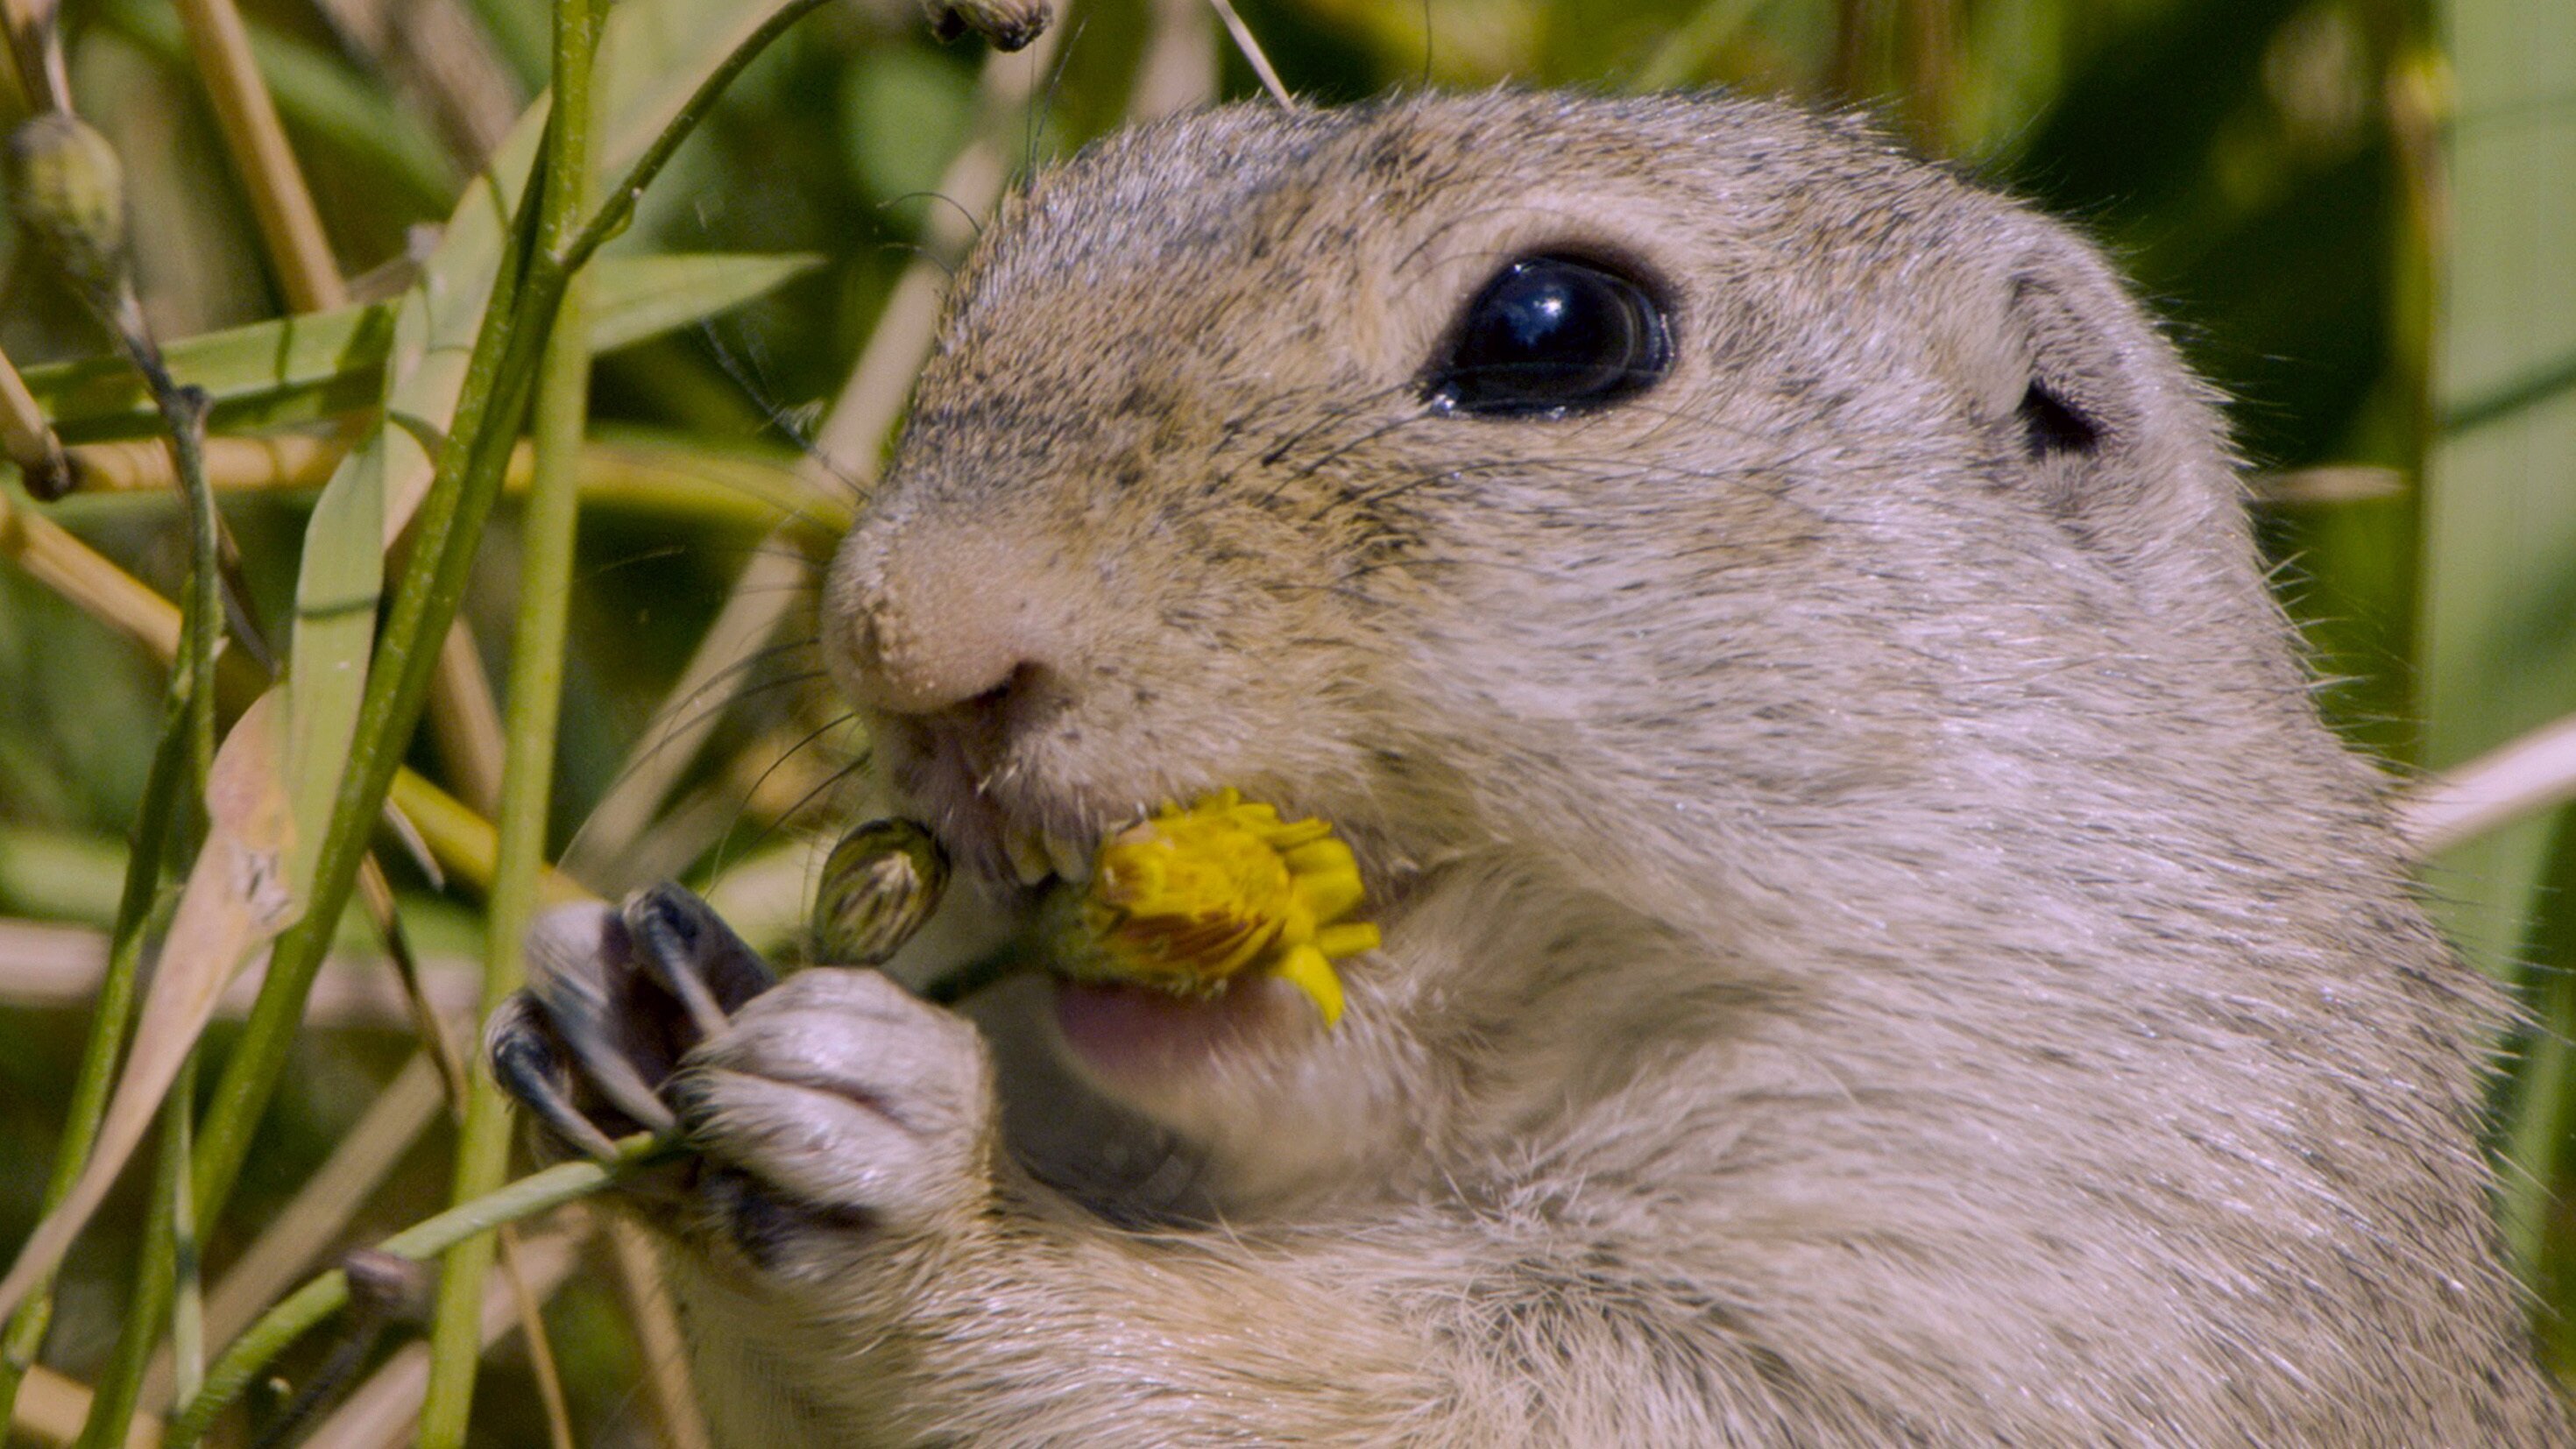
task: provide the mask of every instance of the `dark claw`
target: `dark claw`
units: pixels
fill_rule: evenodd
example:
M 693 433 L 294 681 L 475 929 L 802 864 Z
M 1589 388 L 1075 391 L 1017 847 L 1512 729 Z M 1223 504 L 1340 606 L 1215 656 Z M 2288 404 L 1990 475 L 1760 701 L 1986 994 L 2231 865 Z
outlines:
M 677 1055 L 637 997 L 634 943 L 624 922 L 604 906 L 566 906 L 546 912 L 532 925 L 525 940 L 531 993 L 592 1088 L 638 1125 L 657 1132 L 671 1130 L 676 1120 L 655 1093 L 656 1080 L 666 1074 Z M 638 1065 L 639 1058 L 655 1068 L 650 1078 Z
M 525 942 L 529 986 L 497 1012 L 485 1035 L 494 1075 L 566 1149 L 601 1158 L 614 1154 L 613 1138 L 636 1128 L 670 1134 L 679 1124 L 663 1093 L 676 1066 L 694 1046 L 728 1027 L 729 1015 L 775 983 L 768 966 L 693 893 L 668 884 L 637 894 L 621 911 L 593 902 L 546 910 L 530 925 Z
M 513 994 L 493 1016 L 486 1032 L 486 1046 L 497 1081 L 566 1145 L 599 1161 L 613 1156 L 616 1148 L 610 1138 L 575 1108 L 566 1093 L 569 1083 L 569 1060 L 564 1047 L 547 1022 L 542 1008 L 531 993 L 524 991 Z
M 701 1040 L 722 1031 L 732 1013 L 776 983 L 765 962 L 725 924 L 699 896 L 675 884 L 667 883 L 636 894 L 627 902 L 623 916 L 638 948 L 639 962 L 686 1010 Z

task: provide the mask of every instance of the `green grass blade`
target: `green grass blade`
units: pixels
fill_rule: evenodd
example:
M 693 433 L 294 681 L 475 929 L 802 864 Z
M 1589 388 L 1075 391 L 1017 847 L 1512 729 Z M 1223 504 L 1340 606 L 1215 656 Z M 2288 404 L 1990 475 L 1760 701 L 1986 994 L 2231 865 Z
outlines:
M 205 389 L 215 403 L 212 430 L 239 434 L 366 409 L 382 400 L 383 368 L 397 345 L 399 303 L 384 302 L 242 326 L 180 339 L 164 348 L 175 380 Z M 823 260 L 812 254 L 676 254 L 608 257 L 598 262 L 589 337 L 594 351 L 614 350 L 727 311 L 817 269 Z M 151 436 L 162 424 L 141 378 L 121 359 L 104 357 L 28 368 L 25 378 L 41 409 L 68 443 Z
M 300 897 L 310 884 L 365 690 L 383 584 L 383 551 L 426 489 L 434 466 L 430 440 L 444 433 L 454 416 L 466 363 L 501 261 L 503 232 L 524 188 L 542 126 L 533 111 L 468 191 L 415 284 L 397 304 L 389 349 L 379 363 L 385 413 L 342 461 L 318 501 L 301 550 L 290 658 L 287 773 L 295 831 L 288 879 Z
M 253 56 L 283 120 L 300 133 L 400 188 L 403 204 L 431 214 L 458 189 L 457 166 L 425 123 L 354 72 L 344 61 L 324 50 L 251 21 L 248 27 Z M 191 65 L 183 28 L 173 7 L 144 0 L 118 0 L 106 7 L 107 22 L 174 67 Z
M 588 341 L 593 353 L 615 350 L 725 312 L 820 268 L 826 259 L 814 254 L 680 254 L 603 258 L 591 272 Z
M 296 830 L 286 869 L 300 896 L 311 880 L 322 827 L 327 818 L 363 694 L 382 586 L 388 432 L 380 425 L 345 459 L 319 497 L 307 527 L 299 563 L 288 680 L 287 786 Z
M 2576 392 L 2529 386 L 2576 347 L 2576 120 L 2576 110 L 2546 104 L 2567 85 L 2562 57 L 2576 53 L 2576 10 L 2559 0 L 2451 0 L 2444 10 L 2458 89 L 2458 110 L 2449 135 L 2452 252 L 2435 413 L 2453 424 L 2435 443 L 2427 488 L 2423 679 L 2426 765 L 2445 769 L 2576 708 Z M 2477 963 L 2502 975 L 2529 938 L 2525 926 L 2549 841 L 2544 817 L 2503 829 L 2442 856 L 2432 882 L 2446 902 L 2446 921 Z M 2461 419 L 2484 414 L 2483 426 L 2462 428 Z M 2519 396 L 2519 405 L 2500 409 L 2495 399 Z
M 306 421 L 369 406 L 376 400 L 380 368 L 395 329 L 391 304 L 374 304 L 211 332 L 166 343 L 163 350 L 175 382 L 204 389 L 215 406 L 209 425 L 215 431 L 240 431 Z M 29 368 L 24 376 L 41 409 L 68 443 L 153 435 L 161 429 L 160 417 L 140 376 L 121 358 L 103 357 Z

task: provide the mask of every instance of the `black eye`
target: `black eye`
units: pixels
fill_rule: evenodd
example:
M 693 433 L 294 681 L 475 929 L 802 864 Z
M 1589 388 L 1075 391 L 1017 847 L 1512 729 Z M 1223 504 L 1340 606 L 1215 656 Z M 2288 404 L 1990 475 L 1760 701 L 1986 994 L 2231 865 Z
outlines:
M 1489 416 L 1560 414 L 1604 405 L 1649 387 L 1670 368 L 1671 347 L 1663 310 L 1640 284 L 1599 265 L 1570 257 L 1541 255 L 1515 261 L 1491 280 L 1466 307 L 1448 354 L 1433 368 L 1426 398 L 1437 409 Z

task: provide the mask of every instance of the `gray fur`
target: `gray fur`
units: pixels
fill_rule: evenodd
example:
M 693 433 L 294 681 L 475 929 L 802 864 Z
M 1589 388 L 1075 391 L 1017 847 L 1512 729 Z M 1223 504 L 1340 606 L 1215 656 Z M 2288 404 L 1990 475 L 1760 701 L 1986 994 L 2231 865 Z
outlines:
M 2417 910 L 2377 773 L 2324 729 L 2250 541 L 2218 411 L 2093 251 L 2060 227 L 1839 123 L 1753 102 L 1497 94 L 1308 113 L 1240 106 L 1111 138 L 1010 201 L 959 281 L 904 444 L 830 583 L 826 647 L 879 728 L 894 787 L 987 875 L 1005 823 L 1089 839 L 1155 801 L 1223 784 L 1345 827 L 1381 901 L 1386 948 L 1349 965 L 1350 1015 L 1332 1035 L 1278 1029 L 1171 1078 L 1096 1084 L 1181 1145 L 1199 1217 L 1149 1230 L 1083 1157 L 1124 1147 L 1061 1130 L 1002 1150 L 979 1038 L 898 994 L 792 982 L 699 1053 L 680 1107 L 710 1150 L 791 1207 L 747 1224 L 724 1197 L 676 1258 L 723 1437 L 762 1449 L 828 1444 L 2539 1445 L 2571 1442 L 2498 1255 L 2477 1133 L 2482 1059 L 2500 1010 Z M 1435 416 L 1418 380 L 1461 303 L 1513 255 L 1568 247 L 1644 268 L 1671 289 L 1678 366 L 1630 404 L 1556 420 Z M 2014 409 L 2036 379 L 2098 426 L 2093 449 L 2033 460 Z M 1061 1115 L 1013 1072 L 999 1084 L 1014 1131 Z

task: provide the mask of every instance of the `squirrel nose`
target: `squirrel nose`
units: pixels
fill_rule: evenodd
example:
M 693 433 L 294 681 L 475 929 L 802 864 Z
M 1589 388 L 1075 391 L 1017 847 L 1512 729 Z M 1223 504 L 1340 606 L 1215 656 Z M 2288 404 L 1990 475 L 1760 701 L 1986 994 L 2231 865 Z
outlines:
M 837 597 L 827 609 L 845 629 L 842 681 L 857 703 L 895 714 L 928 715 L 1007 689 L 1023 674 L 1048 663 L 1047 631 L 1039 624 L 1041 598 L 1027 585 L 1033 574 L 1015 550 L 993 541 L 943 539 L 935 556 L 873 548 L 844 564 L 856 564 L 836 586 Z

